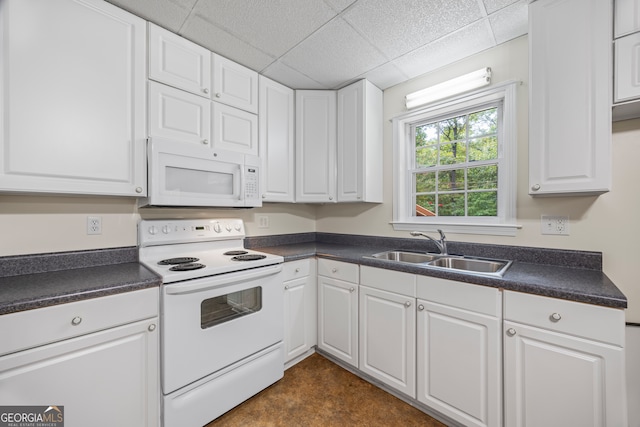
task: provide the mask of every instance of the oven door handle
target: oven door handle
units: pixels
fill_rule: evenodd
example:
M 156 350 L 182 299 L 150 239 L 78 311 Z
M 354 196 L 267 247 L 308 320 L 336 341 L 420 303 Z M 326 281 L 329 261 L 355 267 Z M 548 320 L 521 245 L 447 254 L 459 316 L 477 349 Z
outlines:
M 282 264 L 273 265 L 231 273 L 223 274 L 217 276 L 213 276 L 195 280 L 191 283 L 185 282 L 177 284 L 171 284 L 165 285 L 165 293 L 171 295 L 177 295 L 204 291 L 222 286 L 226 286 L 241 282 L 245 282 L 249 280 L 253 280 L 276 274 L 282 271 Z

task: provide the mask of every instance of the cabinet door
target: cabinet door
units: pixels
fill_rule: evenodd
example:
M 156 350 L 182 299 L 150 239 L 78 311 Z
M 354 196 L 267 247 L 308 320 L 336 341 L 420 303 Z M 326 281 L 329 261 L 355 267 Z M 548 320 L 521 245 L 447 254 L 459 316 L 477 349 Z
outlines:
M 359 338 L 359 369 L 388 385 L 415 399 L 415 324 L 416 318 L 415 299 L 401 295 L 361 286 L 359 312 L 360 323 Z
M 0 4 L 0 16 L 3 40 L 1 77 L 2 81 L 0 175 L 0 189 L 5 191 L 141 196 L 146 194 L 145 138 L 146 68 L 146 26 L 145 21 L 108 3 L 98 0 L 7 0 Z
M 358 284 L 347 282 L 318 275 L 318 348 L 357 368 L 358 364 Z
M 212 135 L 213 147 L 237 152 L 245 154 L 258 155 L 258 124 L 257 115 L 222 104 L 215 102 L 212 105 Z
M 624 378 L 624 353 L 622 348 L 531 327 L 514 322 L 504 321 L 504 351 L 505 401 L 505 425 L 514 427 L 617 426 L 627 426 L 625 384 L 619 379 Z
M 614 92 L 614 102 L 619 102 L 633 99 L 640 98 L 640 33 L 635 33 L 619 39 L 615 41 L 615 69 Z
M 219 102 L 256 114 L 258 111 L 258 73 L 221 56 L 216 54 L 212 54 L 213 88 L 213 100 Z
M 382 91 L 366 80 L 362 80 L 337 91 L 337 198 L 339 202 L 382 202 L 383 173 L 382 142 Z
M 306 91 L 296 91 L 296 202 L 335 202 L 336 182 L 336 93 L 331 91 L 304 90 Z
M 159 425 L 158 346 L 157 318 L 155 318 L 7 355 L 0 358 L 0 401 L 5 405 L 29 405 L 56 404 L 64 406 L 65 424 L 70 427 L 83 426 L 105 426 L 155 427 Z M 105 415 L 105 404 L 109 409 Z
M 615 0 L 615 20 L 614 29 L 615 33 L 613 37 L 617 38 L 640 30 L 640 0 Z
M 285 330 L 284 339 L 285 363 L 291 361 L 297 357 L 303 355 L 316 345 L 317 314 L 316 305 L 316 290 L 314 285 L 315 280 L 308 276 L 284 282 L 284 320 Z
M 182 142 L 208 146 L 211 132 L 211 101 L 171 87 L 150 81 L 149 86 L 149 136 L 167 138 Z
M 211 54 L 207 49 L 149 22 L 148 27 L 149 57 L 149 79 L 157 81 L 210 99 L 211 77 Z
M 531 195 L 564 194 L 598 194 L 609 191 L 611 178 L 611 63 L 612 5 L 610 0 L 538 0 L 529 5 L 530 78 L 529 143 L 529 179 Z
M 502 375 L 500 319 L 485 315 L 422 300 L 418 300 L 417 329 L 417 397 L 419 401 L 457 421 L 466 426 L 500 426 L 502 418 Z
M 263 202 L 294 202 L 294 183 L 295 177 L 294 170 L 294 121 L 295 117 L 294 104 L 295 95 L 293 90 L 260 75 L 259 82 L 260 93 L 259 100 L 259 151 L 262 164 L 261 170 L 262 174 Z

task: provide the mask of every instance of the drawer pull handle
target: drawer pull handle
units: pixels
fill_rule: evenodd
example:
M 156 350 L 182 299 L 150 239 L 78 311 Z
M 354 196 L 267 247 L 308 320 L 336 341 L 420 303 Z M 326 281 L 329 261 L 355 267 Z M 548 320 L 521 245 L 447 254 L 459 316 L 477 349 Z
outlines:
M 355 291 L 355 287 L 352 287 L 348 290 L 352 293 Z
M 82 323 L 82 318 L 78 316 L 76 316 L 71 320 L 71 324 L 74 326 L 80 325 L 81 321 Z
M 554 313 L 549 316 L 550 320 L 555 323 L 560 321 L 561 319 L 561 315 L 558 313 Z
M 515 335 L 516 335 L 516 330 L 512 328 L 509 328 L 506 332 L 507 335 L 511 337 Z
M 150 324 L 148 327 L 148 331 L 151 332 L 152 332 L 156 329 L 156 325 L 154 324 Z
M 423 311 L 425 309 L 424 305 L 420 304 L 419 306 L 418 304 L 418 309 L 419 311 Z
M 410 301 L 406 301 L 404 304 L 407 308 L 411 306 L 411 302 Z

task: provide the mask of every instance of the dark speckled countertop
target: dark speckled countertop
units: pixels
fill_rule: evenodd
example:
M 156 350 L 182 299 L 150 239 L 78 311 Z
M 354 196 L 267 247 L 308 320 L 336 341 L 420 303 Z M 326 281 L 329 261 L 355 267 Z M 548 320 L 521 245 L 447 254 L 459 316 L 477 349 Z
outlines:
M 111 249 L 5 257 L 0 258 L 0 315 L 65 303 L 100 297 L 159 286 L 162 282 L 159 277 L 138 263 L 137 247 Z
M 258 250 L 283 256 L 286 262 L 314 256 L 352 263 L 447 279 L 516 291 L 616 308 L 627 308 L 627 298 L 602 271 L 602 254 L 597 252 L 562 250 L 552 250 L 536 248 L 462 243 L 452 242 L 448 243 L 450 253 L 501 259 L 508 259 L 514 261 L 503 277 L 483 276 L 432 269 L 414 265 L 368 258 L 366 256 L 389 250 L 412 250 L 426 252 L 437 252 L 436 247 L 426 240 L 335 235 L 328 233 L 309 233 L 317 234 L 313 240 L 308 236 L 297 242 L 290 237 L 265 239 L 261 238 L 247 239 L 246 246 Z

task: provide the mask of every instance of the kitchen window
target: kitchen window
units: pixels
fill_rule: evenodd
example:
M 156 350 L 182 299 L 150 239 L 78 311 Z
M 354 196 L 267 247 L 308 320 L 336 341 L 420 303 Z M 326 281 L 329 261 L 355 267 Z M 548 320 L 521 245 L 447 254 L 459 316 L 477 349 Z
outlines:
M 393 225 L 395 230 L 417 230 L 430 231 L 440 228 L 454 232 L 480 234 L 514 235 L 518 227 L 515 222 L 516 178 L 516 147 L 515 82 L 499 85 L 406 113 L 394 119 L 394 208 Z

